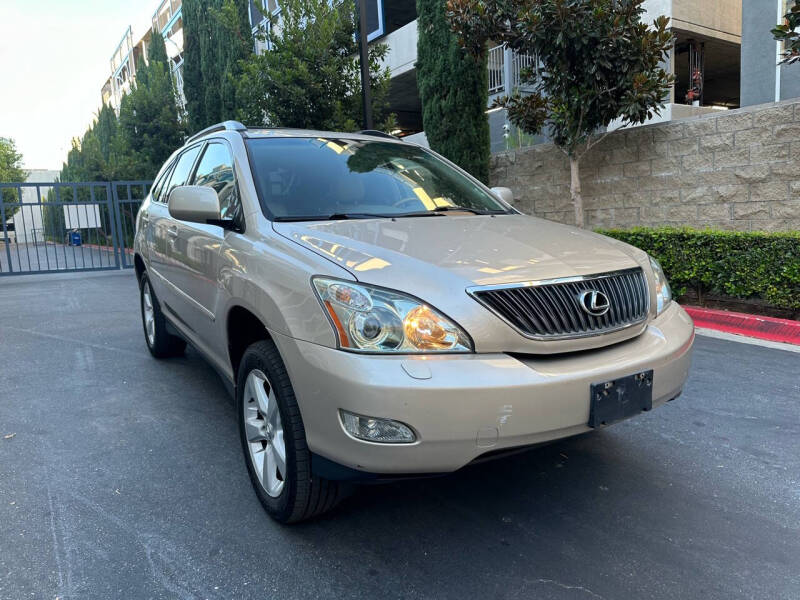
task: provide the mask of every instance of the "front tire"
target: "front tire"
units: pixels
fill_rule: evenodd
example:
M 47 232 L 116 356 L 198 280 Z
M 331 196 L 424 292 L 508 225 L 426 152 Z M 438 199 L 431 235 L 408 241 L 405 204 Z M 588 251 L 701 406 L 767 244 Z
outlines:
M 182 339 L 169 333 L 167 329 L 167 324 L 159 303 L 153 291 L 147 274 L 143 273 L 140 280 L 140 304 L 145 340 L 149 351 L 156 358 L 164 358 L 181 355 L 185 350 L 186 342 Z
M 347 491 L 343 483 L 311 476 L 311 456 L 306 441 L 304 426 L 288 374 L 274 342 L 265 339 L 248 346 L 241 360 L 237 378 L 237 407 L 241 442 L 250 478 L 257 495 L 268 514 L 281 523 L 292 523 L 312 518 L 332 509 L 345 495 Z

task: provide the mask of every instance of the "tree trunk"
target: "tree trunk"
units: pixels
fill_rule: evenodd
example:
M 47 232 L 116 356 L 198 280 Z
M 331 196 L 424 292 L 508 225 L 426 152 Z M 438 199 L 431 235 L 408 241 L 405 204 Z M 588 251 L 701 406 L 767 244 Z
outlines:
M 581 192 L 581 186 L 579 168 L 579 160 L 570 156 L 571 183 L 570 188 L 571 198 L 573 203 L 576 225 L 581 228 L 585 228 L 585 222 L 582 197 Z

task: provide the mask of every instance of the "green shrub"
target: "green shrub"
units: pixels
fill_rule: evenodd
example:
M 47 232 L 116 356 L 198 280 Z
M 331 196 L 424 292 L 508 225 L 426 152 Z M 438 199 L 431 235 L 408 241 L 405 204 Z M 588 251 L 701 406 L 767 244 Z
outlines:
M 760 299 L 775 307 L 794 309 L 800 308 L 800 232 L 735 232 L 664 227 L 660 228 L 636 228 L 628 230 L 603 230 L 599 232 L 635 246 L 649 253 L 659 260 L 677 296 L 681 296 L 691 287 L 701 296 L 708 293 L 743 299 Z

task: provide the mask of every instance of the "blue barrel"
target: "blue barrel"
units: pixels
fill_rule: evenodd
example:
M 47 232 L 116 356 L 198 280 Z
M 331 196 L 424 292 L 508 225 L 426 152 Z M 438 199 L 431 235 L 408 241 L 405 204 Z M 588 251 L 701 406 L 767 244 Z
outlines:
M 70 232 L 69 237 L 69 246 L 81 246 L 82 241 L 80 232 L 76 231 L 74 232 Z

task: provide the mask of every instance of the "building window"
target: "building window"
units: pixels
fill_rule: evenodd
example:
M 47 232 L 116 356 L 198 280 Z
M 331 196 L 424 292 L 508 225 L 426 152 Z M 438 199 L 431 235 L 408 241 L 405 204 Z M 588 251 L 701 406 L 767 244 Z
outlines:
M 258 55 L 272 48 L 269 41 L 271 30 L 270 20 L 267 15 L 278 16 L 280 9 L 277 0 L 250 0 L 249 7 L 249 16 L 253 34 L 255 38 L 254 50 Z

